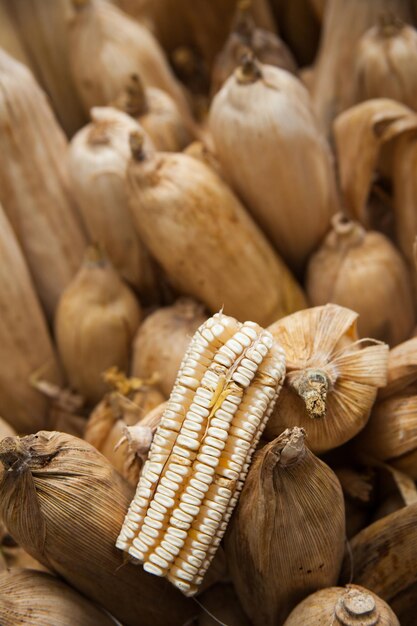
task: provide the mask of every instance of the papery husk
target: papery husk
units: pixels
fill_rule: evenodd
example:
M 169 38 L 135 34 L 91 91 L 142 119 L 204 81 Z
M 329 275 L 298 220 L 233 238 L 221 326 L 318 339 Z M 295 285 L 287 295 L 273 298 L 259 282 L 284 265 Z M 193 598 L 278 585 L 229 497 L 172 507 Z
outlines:
M 371 515 L 371 510 L 375 500 L 376 478 L 375 473 L 372 468 L 367 467 L 363 468 L 341 466 L 343 467 L 333 469 L 339 480 L 343 491 L 345 505 L 346 527 L 346 536 L 348 539 L 355 535 L 370 522 Z
M 17 434 L 14 428 L 5 420 L 1 417 L 0 418 L 0 440 L 4 438 L 5 437 L 14 436 Z
M 392 396 L 403 395 L 411 395 L 417 391 L 417 338 L 411 338 L 389 351 L 388 362 L 387 384 L 379 393 L 379 399 L 384 399 Z
M 233 21 L 231 31 L 222 49 L 216 58 L 213 66 L 211 86 L 212 95 L 216 94 L 227 79 L 240 64 L 243 56 L 250 49 L 258 60 L 263 63 L 284 69 L 292 73 L 296 72 L 297 66 L 294 58 L 290 50 L 280 38 L 273 32 L 258 28 L 252 16 L 250 1 L 242 0 L 237 3 L 236 12 Z
M 415 483 L 411 477 L 386 464 L 381 463 L 379 469 L 379 491 L 380 489 L 379 500 L 380 504 L 376 509 L 373 515 L 372 522 L 380 519 L 406 506 L 417 503 L 417 488 Z
M 2 520 L 0 520 L 0 555 L 2 562 L 5 566 L 3 569 L 13 569 L 20 568 L 44 571 L 50 571 L 44 566 L 31 556 L 21 547 L 16 543 L 7 530 Z
M 141 318 L 141 308 L 133 293 L 123 282 L 106 257 L 97 248 L 92 248 L 87 251 L 84 263 L 60 299 L 55 320 L 55 334 L 59 355 L 67 375 L 70 386 L 84 397 L 87 403 L 97 403 L 106 391 L 106 386 L 101 374 L 109 368 L 114 366 L 127 373 L 130 356 L 130 345 Z
M 155 87 L 145 87 L 138 74 L 132 74 L 121 95 L 116 100 L 114 105 L 139 122 L 141 126 L 149 136 L 157 150 L 164 151 L 181 152 L 192 140 L 192 133 L 184 121 L 177 104 L 169 94 L 162 90 Z
M 146 86 L 154 86 L 166 91 L 171 95 L 184 115 L 189 115 L 189 109 L 183 90 L 172 72 L 157 40 L 147 28 L 134 20 L 110 3 L 99 0 L 75 0 L 75 16 L 70 26 L 69 37 L 70 62 L 73 77 L 83 104 L 87 112 L 93 106 L 107 105 L 118 97 L 132 74 L 138 74 Z
M 379 24 L 374 26 L 364 33 L 358 42 L 355 56 L 353 72 L 353 102 L 359 102 L 374 98 L 386 97 L 403 103 L 413 109 L 417 109 L 417 31 L 411 26 L 390 16 L 386 16 L 381 19 Z
M 335 587 L 319 590 L 301 602 L 290 614 L 283 626 L 315 626 L 331 624 L 335 626 L 360 626 L 401 626 L 395 614 L 388 604 L 369 590 L 357 585 L 346 585 L 346 587 Z
M 308 434 L 307 445 L 316 453 L 321 453 L 341 445 L 358 433 L 366 424 L 379 387 L 386 385 L 388 350 L 388 345 L 372 339 L 358 340 L 356 326 L 358 314 L 350 310 L 333 304 L 310 308 L 278 321 L 268 328 L 275 338 L 285 349 L 287 360 L 287 374 L 279 400 L 267 424 L 264 436 L 273 440 L 285 427 L 302 426 Z
M 92 626 L 115 626 L 116 622 L 107 614 L 54 576 L 46 573 L 23 569 L 0 573 L 0 596 L 5 599 L 0 604 L 0 621 L 3 626 L 16 626 L 16 624 L 29 624 L 33 626 Z
M 219 177 L 224 178 L 219 161 L 214 153 L 204 142 L 200 141 L 193 141 L 184 151 L 184 153 L 202 162 L 213 169 Z
M 60 295 L 75 273 L 81 261 L 85 245 L 85 240 L 69 184 L 65 155 L 67 143 L 63 133 L 55 120 L 44 93 L 40 89 L 28 69 L 0 50 L 0 83 L 1 89 L 0 112 L 0 124 L 3 130 L 0 135 L 0 200 L 22 247 L 39 297 L 49 319 L 52 318 Z
M 356 535 L 350 542 L 349 552 L 345 557 L 340 579 L 342 583 L 350 579 L 356 584 L 362 585 L 369 589 L 391 604 L 399 593 L 405 592 L 411 585 L 416 583 L 417 575 L 415 565 L 417 557 L 417 503 L 405 507 L 375 522 Z
M 391 345 L 395 345 L 409 337 L 415 324 L 415 315 L 410 277 L 406 264 L 391 242 L 382 234 L 375 232 L 367 232 L 359 223 L 351 221 L 338 214 L 332 219 L 332 229 L 325 239 L 321 247 L 310 259 L 307 272 L 306 289 L 311 305 L 315 306 L 332 302 L 351 309 L 359 313 L 358 330 L 360 337 L 372 337 L 386 342 Z
M 367 2 L 360 0 L 328 0 L 324 15 L 320 45 L 315 66 L 314 87 L 312 93 L 314 107 L 320 126 L 325 133 L 329 133 L 333 119 L 345 109 L 353 104 L 352 89 L 353 83 L 352 79 L 357 43 L 365 32 L 376 23 L 381 16 L 389 14 L 406 22 L 412 22 L 409 0 L 374 0 Z
M 329 0 L 310 0 L 310 4 L 317 18 L 319 19 L 320 23 L 322 22 L 325 12 L 328 1 Z
M 224 307 L 225 313 L 241 320 L 247 319 L 264 324 L 303 306 L 304 298 L 301 290 L 287 269 L 247 214 L 235 195 L 210 167 L 183 153 L 166 153 L 152 154 L 143 150 L 142 137 L 131 135 L 132 158 L 128 168 L 129 201 L 137 228 L 146 246 L 167 275 L 169 281 L 179 293 L 191 296 L 204 303 L 212 313 Z
M 29 437 L 4 439 L 0 444 L 0 458 L 5 470 L 0 485 L 0 512 L 11 534 L 30 554 L 38 559 L 84 595 L 100 604 L 126 626 L 137 626 L 139 619 L 144 624 L 180 626 L 196 612 L 192 604 L 165 581 L 145 573 L 143 569 L 125 561 L 121 552 L 115 548 L 115 543 L 134 490 L 117 472 L 106 459 L 89 444 L 79 439 L 56 432 L 40 432 Z
M 10 224 L 0 204 L 0 308 L 1 312 L 0 339 L 2 355 L 0 363 L 0 417 L 4 418 L 17 432 L 28 433 L 48 425 L 48 400 L 31 384 L 31 379 L 39 371 L 58 383 L 62 382 L 60 369 L 44 316 L 34 289 L 25 260 Z
M 79 131 L 72 140 L 69 147 L 69 170 L 71 178 L 72 189 L 91 240 L 103 247 L 119 274 L 141 293 L 150 295 L 156 291 L 156 277 L 148 254 L 138 236 L 128 207 L 126 191 L 126 170 L 130 153 L 128 139 L 130 132 L 141 129 L 138 123 L 127 115 L 111 107 L 96 107 L 91 110 L 91 123 Z M 145 134 L 146 145 L 152 146 L 150 138 Z
M 272 9 L 282 37 L 292 51 L 300 65 L 307 65 L 313 62 L 316 55 L 317 49 L 319 43 L 320 27 L 320 22 L 313 7 L 311 5 L 311 0 L 271 0 Z
M 219 621 L 230 626 L 250 626 L 250 622 L 243 611 L 232 585 L 228 584 L 218 584 L 198 597 L 203 608 L 198 619 L 198 626 L 218 626 Z
M 154 375 L 157 379 L 157 384 L 166 398 L 170 395 L 186 350 L 194 333 L 203 324 L 207 317 L 201 304 L 189 298 L 180 298 L 171 306 L 162 308 L 149 315 L 140 327 L 134 339 L 131 371 L 133 376 L 146 379 Z
M 210 113 L 210 129 L 213 136 L 215 150 L 227 179 L 244 202 L 275 247 L 292 268 L 298 272 L 302 270 L 308 256 L 316 248 L 329 227 L 331 216 L 337 209 L 337 201 L 334 176 L 329 148 L 319 131 L 312 110 L 308 93 L 299 80 L 284 70 L 255 62 L 249 57 L 226 82 L 213 100 Z
M 316 457 L 304 444 L 305 431 L 296 427 L 285 431 L 280 436 L 257 453 L 250 469 L 226 538 L 226 554 L 232 579 L 243 607 L 255 626 L 270 626 L 282 623 L 294 606 L 306 596 L 319 588 L 336 584 L 343 556 L 345 529 L 343 494 L 337 477 L 328 466 Z
M 32 65 L 15 24 L 14 24 L 10 10 L 12 5 L 8 0 L 0 0 L 0 47 L 10 55 L 20 62 L 24 64 L 29 68 L 33 70 Z
M 70 72 L 68 42 L 68 23 L 72 15 L 72 0 L 55 0 L 51 3 L 46 3 L 42 0 L 13 0 L 9 5 L 15 21 L 18 31 L 35 67 L 35 73 L 43 87 L 51 98 L 53 108 L 62 126 L 68 135 L 72 136 L 86 121 L 86 116 L 77 93 L 73 79 Z
M 401 626 L 415 626 L 415 618 L 417 610 L 417 583 L 408 587 L 404 592 L 400 592 L 390 603 L 392 608 L 400 621 Z

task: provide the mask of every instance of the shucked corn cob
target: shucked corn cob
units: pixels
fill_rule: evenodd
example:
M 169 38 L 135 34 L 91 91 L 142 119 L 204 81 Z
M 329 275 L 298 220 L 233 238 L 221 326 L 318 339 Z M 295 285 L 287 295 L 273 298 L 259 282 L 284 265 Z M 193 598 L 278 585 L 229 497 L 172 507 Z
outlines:
M 220 312 L 205 322 L 196 332 L 184 357 L 166 410 L 156 433 L 136 491 L 116 545 L 143 563 L 147 572 L 166 577 L 186 595 L 194 595 L 221 541 L 246 476 L 251 458 L 280 391 L 285 372 L 285 353 L 269 333 L 253 322 L 240 323 Z

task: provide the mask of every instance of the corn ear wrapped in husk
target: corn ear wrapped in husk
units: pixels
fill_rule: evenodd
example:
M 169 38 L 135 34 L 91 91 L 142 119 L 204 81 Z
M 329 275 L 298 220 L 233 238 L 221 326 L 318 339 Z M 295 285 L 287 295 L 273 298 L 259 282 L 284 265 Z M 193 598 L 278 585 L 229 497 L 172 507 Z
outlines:
M 4 468 L 1 478 L 0 512 L 10 532 L 22 547 L 83 594 L 101 605 L 127 626 L 137 626 L 138 616 L 145 624 L 181 626 L 195 611 L 195 607 L 166 583 L 145 573 L 142 569 L 124 561 L 121 554 L 114 546 L 125 513 L 134 491 L 104 457 L 89 444 L 79 439 L 56 432 L 40 432 L 24 438 L 7 438 L 0 442 L 0 460 Z
M 343 495 L 338 479 L 331 469 L 308 449 L 304 443 L 305 431 L 296 427 L 287 430 L 257 453 L 249 473 L 226 539 L 226 555 L 233 582 L 243 607 L 255 626 L 265 626 L 281 624 L 296 604 L 313 591 L 336 583 L 343 558 L 345 527 Z

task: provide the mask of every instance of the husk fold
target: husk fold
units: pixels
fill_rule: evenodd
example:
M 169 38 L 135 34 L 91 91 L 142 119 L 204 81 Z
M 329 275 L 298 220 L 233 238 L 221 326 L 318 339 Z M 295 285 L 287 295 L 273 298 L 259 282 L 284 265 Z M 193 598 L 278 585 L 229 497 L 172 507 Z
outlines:
M 295 605 L 307 595 L 324 586 L 329 586 L 337 582 L 343 555 L 345 526 L 343 497 L 341 488 L 336 476 L 329 467 L 313 455 L 304 444 L 305 431 L 296 427 L 287 430 L 257 453 L 245 483 L 226 541 L 226 553 L 233 582 L 243 607 L 255 626 L 271 626 L 282 622 Z
M 179 593 L 163 581 L 147 574 L 142 569 L 123 561 L 122 555 L 114 546 L 126 511 L 134 491 L 102 455 L 85 441 L 55 432 L 40 432 L 24 438 L 6 438 L 0 444 L 0 459 L 4 469 L 0 485 L 0 512 L 11 534 L 29 553 L 54 571 L 79 591 L 100 604 L 127 626 L 136 626 L 139 618 L 143 623 L 164 626 L 168 623 L 179 626 L 196 611 Z

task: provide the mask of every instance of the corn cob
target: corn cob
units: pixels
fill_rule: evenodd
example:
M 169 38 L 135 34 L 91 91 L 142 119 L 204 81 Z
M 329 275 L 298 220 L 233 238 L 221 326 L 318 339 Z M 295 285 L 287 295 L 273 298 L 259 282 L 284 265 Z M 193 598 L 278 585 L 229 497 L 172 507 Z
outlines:
M 196 592 L 220 543 L 244 482 L 252 456 L 279 393 L 285 373 L 285 357 L 283 349 L 273 339 L 269 332 L 252 322 L 240 323 L 220 312 L 205 322 L 196 332 L 183 359 L 169 402 L 156 433 L 140 478 L 135 497 L 130 506 L 116 545 L 143 563 L 145 571 L 160 576 L 165 576 L 186 595 L 191 596 Z

